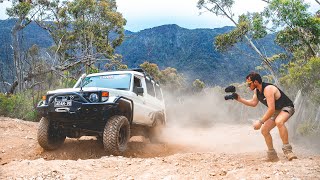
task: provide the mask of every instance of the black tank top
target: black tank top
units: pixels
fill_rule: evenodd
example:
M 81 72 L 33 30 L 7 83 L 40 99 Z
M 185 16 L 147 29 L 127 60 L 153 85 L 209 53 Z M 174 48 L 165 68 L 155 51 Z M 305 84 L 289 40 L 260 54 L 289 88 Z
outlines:
M 280 110 L 284 107 L 285 107 L 289 106 L 294 107 L 293 103 L 279 88 L 275 86 L 279 91 L 280 91 L 281 95 L 279 99 L 275 101 L 275 108 L 276 110 Z M 257 97 L 260 102 L 267 106 L 267 102 L 263 92 L 264 92 L 265 87 L 269 85 L 273 85 L 274 84 L 266 83 L 262 82 L 262 90 L 261 94 L 260 92 L 257 88 L 256 91 Z

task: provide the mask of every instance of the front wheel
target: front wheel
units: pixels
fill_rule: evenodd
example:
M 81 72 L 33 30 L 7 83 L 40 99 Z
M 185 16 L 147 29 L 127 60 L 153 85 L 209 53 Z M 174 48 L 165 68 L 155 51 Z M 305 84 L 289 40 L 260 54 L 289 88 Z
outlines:
M 58 129 L 60 128 L 54 128 L 50 122 L 48 118 L 42 117 L 42 119 L 40 121 L 37 134 L 37 138 L 39 145 L 43 148 L 47 150 L 53 150 L 58 148 L 64 143 L 66 136 Z
M 109 153 L 113 154 L 114 155 L 120 155 L 125 152 L 127 148 L 127 144 L 130 138 L 130 125 L 128 120 L 125 116 L 121 116 L 117 115 L 111 117 L 106 124 L 104 129 L 103 138 L 104 149 Z

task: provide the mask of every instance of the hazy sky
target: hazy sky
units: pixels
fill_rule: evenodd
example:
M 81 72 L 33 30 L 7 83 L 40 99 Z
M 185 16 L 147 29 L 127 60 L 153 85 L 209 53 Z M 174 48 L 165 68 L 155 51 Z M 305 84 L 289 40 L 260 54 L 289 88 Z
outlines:
M 122 13 L 127 22 L 125 29 L 136 32 L 137 31 L 162 25 L 167 24 L 176 24 L 182 27 L 191 29 L 200 28 L 213 28 L 220 27 L 228 25 L 232 25 L 230 21 L 221 17 L 217 17 L 213 14 L 208 12 L 203 13 L 199 16 L 200 10 L 196 6 L 198 0 L 116 0 L 118 8 L 118 11 Z M 267 4 L 261 0 L 235 0 L 236 2 L 233 9 L 234 13 L 239 15 L 248 11 L 253 12 L 262 11 L 264 6 Z M 6 19 L 5 8 L 10 6 L 11 3 L 7 0 L 4 0 L 4 2 L 0 4 L 0 19 Z M 320 9 L 320 6 L 313 0 L 306 0 L 306 2 L 310 3 L 312 10 Z

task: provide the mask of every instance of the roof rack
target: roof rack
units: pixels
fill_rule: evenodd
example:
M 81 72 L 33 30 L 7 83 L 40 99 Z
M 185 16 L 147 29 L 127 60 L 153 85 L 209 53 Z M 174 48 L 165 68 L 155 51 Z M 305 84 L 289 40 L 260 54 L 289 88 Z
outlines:
M 130 69 L 125 69 L 129 71 L 134 71 L 142 73 L 146 76 L 150 77 L 150 79 L 153 79 L 153 77 L 141 68 L 134 68 Z
M 134 68 L 130 70 L 135 71 L 143 73 L 147 73 L 141 68 Z
M 138 72 L 143 73 L 145 77 L 149 77 L 151 81 L 152 80 L 156 82 L 155 83 L 161 84 L 157 81 L 155 81 L 154 77 L 153 77 L 141 68 L 133 68 L 131 69 L 124 69 L 122 70 L 129 71 L 134 71 Z

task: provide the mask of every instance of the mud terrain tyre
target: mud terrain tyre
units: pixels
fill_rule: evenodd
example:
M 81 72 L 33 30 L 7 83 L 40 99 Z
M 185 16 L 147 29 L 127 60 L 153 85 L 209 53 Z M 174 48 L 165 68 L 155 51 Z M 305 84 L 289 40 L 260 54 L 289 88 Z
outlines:
M 40 121 L 37 134 L 37 139 L 40 146 L 46 150 L 53 150 L 58 148 L 64 143 L 66 136 L 62 134 L 57 130 L 54 129 L 47 118 L 43 117 L 42 118 Z
M 125 116 L 121 116 L 117 115 L 116 116 L 112 116 L 108 121 L 105 126 L 103 136 L 103 142 L 105 151 L 113 155 L 119 155 L 123 154 L 126 150 L 127 148 L 127 144 L 130 138 L 130 125 L 128 120 Z

